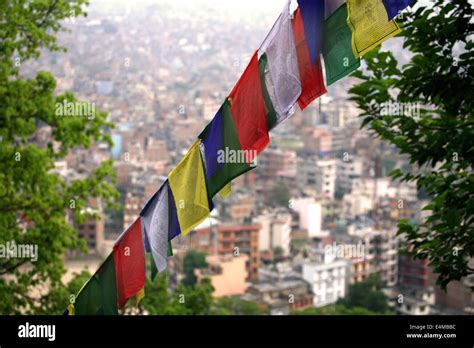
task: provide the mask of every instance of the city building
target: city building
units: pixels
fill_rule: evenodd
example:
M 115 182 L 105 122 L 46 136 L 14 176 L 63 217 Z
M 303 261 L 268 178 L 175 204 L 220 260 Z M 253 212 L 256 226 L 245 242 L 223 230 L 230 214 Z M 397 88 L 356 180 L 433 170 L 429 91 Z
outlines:
M 329 255 L 322 250 L 317 251 L 319 257 L 315 260 L 307 261 L 303 262 L 302 267 L 302 278 L 310 284 L 314 296 L 313 303 L 315 307 L 322 307 L 334 303 L 340 298 L 346 297 L 348 282 L 350 275 L 350 262 L 341 259 L 339 260 L 333 255 Z
M 399 286 L 403 288 L 421 289 L 425 289 L 432 286 L 428 264 L 428 260 L 426 259 L 419 260 L 415 259 L 411 256 L 407 255 L 399 255 Z
M 337 161 L 337 178 L 336 182 L 337 190 L 344 193 L 349 193 L 351 192 L 354 180 L 362 178 L 364 166 L 363 165 L 364 161 L 360 158 L 354 158 L 353 156 L 349 156 L 347 162 L 344 159 Z
M 259 232 L 261 227 L 258 225 L 232 225 L 218 224 L 209 228 L 203 228 L 195 230 L 195 232 L 188 236 L 186 241 L 190 249 L 202 251 L 212 255 L 235 255 L 233 256 L 247 255 L 249 258 L 247 262 L 248 280 L 258 280 L 258 269 L 260 265 L 259 248 L 258 244 L 259 240 Z
M 260 215 L 253 219 L 253 222 L 260 225 L 261 227 L 259 234 L 259 252 L 270 251 L 274 252 L 276 248 L 280 248 L 284 256 L 289 256 L 290 252 L 291 233 L 292 225 L 292 216 L 290 213 L 282 211 L 275 211 L 271 212 L 267 212 Z
M 287 150 L 276 149 L 270 148 L 261 153 L 258 159 L 258 168 L 259 166 L 258 175 L 264 180 L 268 180 L 275 183 L 281 179 L 278 173 L 281 172 L 296 172 L 296 152 Z
M 168 162 L 170 159 L 169 152 L 167 148 L 167 143 L 163 140 L 157 140 L 153 138 L 150 137 L 146 138 L 145 157 L 146 161 L 151 162 L 161 162 L 159 161 Z
M 249 298 L 268 308 L 271 315 L 286 315 L 290 314 L 292 310 L 299 310 L 312 307 L 313 301 L 313 297 L 310 286 L 308 283 L 302 280 L 280 280 L 278 281 L 253 284 L 248 288 L 248 293 L 253 296 Z
M 321 195 L 332 199 L 335 197 L 335 193 L 337 173 L 337 160 L 331 160 L 320 160 L 316 162 L 316 188 L 317 192 Z
M 414 291 L 406 291 L 402 293 L 400 299 L 397 299 L 397 305 L 395 309 L 397 314 L 402 315 L 423 315 L 438 314 L 436 310 L 433 306 L 435 305 L 435 294 L 432 288 L 430 289 L 426 289 Z
M 123 228 L 125 229 L 129 227 L 136 219 L 138 217 L 146 202 L 146 197 L 142 195 L 136 195 L 129 191 L 126 195 L 124 204 L 123 215 Z
M 445 292 L 440 286 L 435 285 L 434 289 L 435 293 L 435 305 L 441 314 L 468 315 L 474 315 L 474 293 L 472 290 L 474 286 L 474 276 L 472 275 L 463 278 L 459 281 L 453 281 L 448 284 Z M 469 267 L 474 267 L 474 258 L 470 258 Z M 434 284 L 437 276 L 436 274 L 431 274 L 433 284 Z
M 304 147 L 311 149 L 319 156 L 323 157 L 329 154 L 332 150 L 332 135 L 330 131 L 327 127 L 321 126 L 319 127 L 305 127 L 303 130 L 303 137 Z
M 379 274 L 381 280 L 386 287 L 392 287 L 397 285 L 398 277 L 398 245 L 397 232 L 395 228 L 391 229 L 385 230 L 376 230 L 365 237 L 368 239 L 369 253 L 373 259 L 373 264 L 375 272 Z
M 205 258 L 208 264 L 207 268 L 195 270 L 197 282 L 201 282 L 205 278 L 209 279 L 214 289 L 213 293 L 213 297 L 218 297 L 242 295 L 247 291 L 247 283 L 248 273 L 247 268 L 248 256 L 246 255 L 235 256 L 231 255 L 219 256 L 209 255 Z
M 104 233 L 104 227 L 105 225 L 103 212 L 100 204 L 94 204 L 95 208 L 85 208 L 84 213 L 91 214 L 95 215 L 95 217 L 88 218 L 86 221 L 78 226 L 79 238 L 85 239 L 88 248 L 90 252 L 101 252 L 104 242 L 105 238 Z
M 311 192 L 321 196 L 333 199 L 335 195 L 337 174 L 337 160 L 333 159 L 319 159 L 314 156 L 308 156 L 304 157 L 299 157 L 298 164 L 299 186 L 300 190 Z
M 357 258 L 352 258 L 349 260 L 351 264 L 351 273 L 350 271 L 351 278 L 350 283 L 353 284 L 362 282 L 366 280 L 370 275 L 374 273 L 372 262 L 372 258 L 368 254 L 367 257 Z
M 255 198 L 251 194 L 236 192 L 234 189 L 232 195 L 223 200 L 219 200 L 219 209 L 220 215 L 223 219 L 234 222 L 241 223 L 247 221 L 251 217 L 254 212 L 255 208 Z
M 312 238 L 321 236 L 322 217 L 321 210 L 321 205 L 312 198 L 296 198 L 291 200 L 290 205 L 292 210 L 298 213 L 299 217 L 299 229 L 306 230 L 308 231 L 308 237 Z

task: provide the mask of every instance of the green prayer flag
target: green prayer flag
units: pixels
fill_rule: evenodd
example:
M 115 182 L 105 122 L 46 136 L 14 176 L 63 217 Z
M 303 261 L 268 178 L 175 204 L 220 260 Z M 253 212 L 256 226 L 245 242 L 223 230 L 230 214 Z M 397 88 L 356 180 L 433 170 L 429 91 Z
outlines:
M 327 85 L 330 85 L 349 74 L 360 67 L 360 59 L 355 57 L 352 48 L 352 32 L 347 22 L 348 13 L 346 4 L 344 4 L 331 15 L 325 22 L 325 34 L 323 53 L 326 71 L 326 77 Z
M 116 277 L 113 254 L 112 252 L 97 271 L 81 290 L 78 295 L 74 303 L 75 311 L 75 315 L 118 315 L 116 284 Z
M 158 273 L 158 270 L 155 262 L 154 261 L 152 254 L 150 252 L 149 256 L 150 262 L 150 279 L 153 281 Z
M 157 277 L 155 276 L 159 273 L 155 262 L 154 261 L 152 254 L 150 252 L 149 256 L 150 272 L 150 278 L 152 281 Z M 171 241 L 168 241 L 167 256 L 168 257 L 174 256 L 173 255 L 173 251 Z
M 253 169 L 256 166 L 247 164 L 247 159 L 253 156 L 249 156 L 251 150 L 242 150 L 240 144 L 236 126 L 233 118 L 231 114 L 229 100 L 226 100 L 213 119 L 199 136 L 202 146 L 201 151 L 206 170 L 206 181 L 208 196 L 210 200 L 235 178 Z
M 260 78 L 261 82 L 262 90 L 263 95 L 267 112 L 267 124 L 268 130 L 273 129 L 277 123 L 278 120 L 277 115 L 271 100 L 265 81 L 265 74 L 267 70 L 268 61 L 265 53 L 260 57 L 259 64 Z

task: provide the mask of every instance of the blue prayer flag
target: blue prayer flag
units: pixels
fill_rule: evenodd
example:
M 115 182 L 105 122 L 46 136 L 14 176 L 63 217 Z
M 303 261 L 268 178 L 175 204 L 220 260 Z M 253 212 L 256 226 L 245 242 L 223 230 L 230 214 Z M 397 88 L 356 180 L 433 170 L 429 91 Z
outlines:
M 388 15 L 388 19 L 389 21 L 391 20 L 398 15 L 399 11 L 400 12 L 413 3 L 413 0 L 383 0 L 383 3 L 386 9 Z
M 322 51 L 324 34 L 325 6 L 325 0 L 298 0 L 300 10 L 303 21 L 306 42 L 309 50 L 312 64 L 316 64 Z

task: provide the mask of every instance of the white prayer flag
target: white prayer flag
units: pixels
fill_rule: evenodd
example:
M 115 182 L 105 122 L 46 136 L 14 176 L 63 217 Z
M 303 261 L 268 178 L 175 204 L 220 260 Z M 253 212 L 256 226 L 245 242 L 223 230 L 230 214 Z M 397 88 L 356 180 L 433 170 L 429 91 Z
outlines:
M 143 228 L 147 238 L 152 255 L 158 271 L 161 272 L 165 270 L 167 266 L 168 236 L 169 228 L 168 182 L 165 182 L 160 189 L 151 199 L 147 204 L 142 213 Z
M 274 108 L 277 114 L 277 125 L 295 113 L 295 105 L 302 91 L 299 72 L 297 54 L 293 34 L 290 9 L 290 1 L 288 0 L 282 12 L 269 33 L 259 50 L 260 55 L 266 54 L 268 63 L 265 75 L 265 83 Z

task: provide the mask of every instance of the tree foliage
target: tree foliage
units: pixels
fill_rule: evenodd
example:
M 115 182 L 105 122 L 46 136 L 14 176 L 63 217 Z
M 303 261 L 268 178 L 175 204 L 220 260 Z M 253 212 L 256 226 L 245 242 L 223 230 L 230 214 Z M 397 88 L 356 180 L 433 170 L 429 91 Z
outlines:
M 224 315 L 264 315 L 269 314 L 269 310 L 255 302 L 242 299 L 238 297 L 226 297 L 217 299 L 215 303 L 215 309 L 213 314 Z
M 270 192 L 269 199 L 271 205 L 274 206 L 288 207 L 289 201 L 291 197 L 290 198 L 290 193 L 289 189 L 286 184 L 280 182 L 280 183 L 275 184 L 272 188 Z
M 269 312 L 252 301 L 243 300 L 239 298 L 221 298 L 215 299 L 211 296 L 214 290 L 209 280 L 205 279 L 200 283 L 189 286 L 181 284 L 174 290 L 170 290 L 166 274 L 159 274 L 154 281 L 148 280 L 145 289 L 146 295 L 140 305 L 144 313 L 152 315 L 262 315 Z
M 37 306 L 35 314 L 42 315 L 58 315 L 63 314 L 68 303 L 71 303 L 71 296 L 76 294 L 79 289 L 90 279 L 91 275 L 88 271 L 85 270 L 80 273 L 74 274 L 72 279 L 64 286 L 59 286 L 51 288 L 40 300 L 41 304 Z
M 206 268 L 208 265 L 206 261 L 206 253 L 190 250 L 192 251 L 187 252 L 184 258 L 183 264 L 183 268 L 185 276 L 184 281 L 183 279 L 183 284 L 187 286 L 193 286 L 197 282 L 196 277 L 194 273 L 195 269 Z
M 362 282 L 349 285 L 348 293 L 345 298 L 338 300 L 337 304 L 345 307 L 349 309 L 364 308 L 370 312 L 381 314 L 386 314 L 390 313 L 390 309 L 387 296 L 381 291 L 383 285 L 378 275 L 372 275 Z
M 63 49 L 58 46 L 55 35 L 63 29 L 61 21 L 69 17 L 84 15 L 85 0 L 60 1 L 56 0 L 15 0 L 1 2 L 0 13 L 0 127 L 0 245 L 14 240 L 18 244 L 38 245 L 38 258 L 35 263 L 26 258 L 0 258 L 0 314 L 43 313 L 55 306 L 53 294 L 62 291 L 61 277 L 64 272 L 63 255 L 67 249 L 75 249 L 79 245 L 76 231 L 67 221 L 66 216 L 72 216 L 79 225 L 92 215 L 84 212 L 91 197 L 101 199 L 111 206 L 118 195 L 113 183 L 114 175 L 111 161 L 104 162 L 83 180 L 62 177 L 54 172 L 55 161 L 63 159 L 70 150 L 77 148 L 88 149 L 93 142 L 105 142 L 111 145 L 111 139 L 103 130 L 113 125 L 106 121 L 107 114 L 95 110 L 94 119 L 75 114 L 65 117 L 56 116 L 56 103 L 79 101 L 69 92 L 59 95 L 55 92 L 56 84 L 54 77 L 49 72 L 39 71 L 34 78 L 25 78 L 20 73 L 20 67 L 30 59 L 37 59 L 43 50 L 57 51 Z M 39 128 L 51 130 L 50 139 L 46 144 L 40 144 L 38 134 Z
M 148 279 L 145 290 L 146 295 L 141 304 L 142 308 L 147 314 L 154 315 L 206 315 L 211 314 L 212 305 L 213 301 L 212 296 L 213 288 L 209 281 L 205 280 L 200 284 L 196 284 L 192 286 L 179 285 L 175 291 L 170 290 L 166 274 L 161 274 L 156 277 L 154 281 Z
M 474 33 L 473 8 L 468 0 L 436 0 L 427 5 L 421 2 L 403 17 L 403 47 L 411 53 L 410 61 L 402 67 L 392 53 L 377 49 L 364 56 L 367 69 L 353 74 L 362 81 L 350 90 L 352 97 L 362 111 L 363 125 L 383 139 L 397 146 L 401 153 L 409 158 L 411 166 L 408 170 L 399 168 L 392 171 L 391 177 L 407 182 L 416 182 L 419 190 L 430 196 L 431 203 L 423 209 L 429 211 L 429 216 L 418 225 L 405 220 L 399 221 L 399 234 L 405 238 L 410 254 L 419 259 L 428 259 L 435 273 L 439 274 L 438 282 L 444 289 L 449 282 L 473 274 L 474 269 L 469 267 L 468 262 L 474 255 L 474 174 L 472 168 L 474 156 L 474 82 L 474 43 L 472 39 Z M 400 107 L 409 103 L 421 106 L 419 116 L 400 111 Z M 397 106 L 384 115 L 383 106 L 390 102 Z
M 307 308 L 302 310 L 298 310 L 291 313 L 294 315 L 379 315 L 380 313 L 374 312 L 362 307 L 355 307 L 349 308 L 341 304 L 337 304 L 335 305 L 330 305 L 319 308 Z

